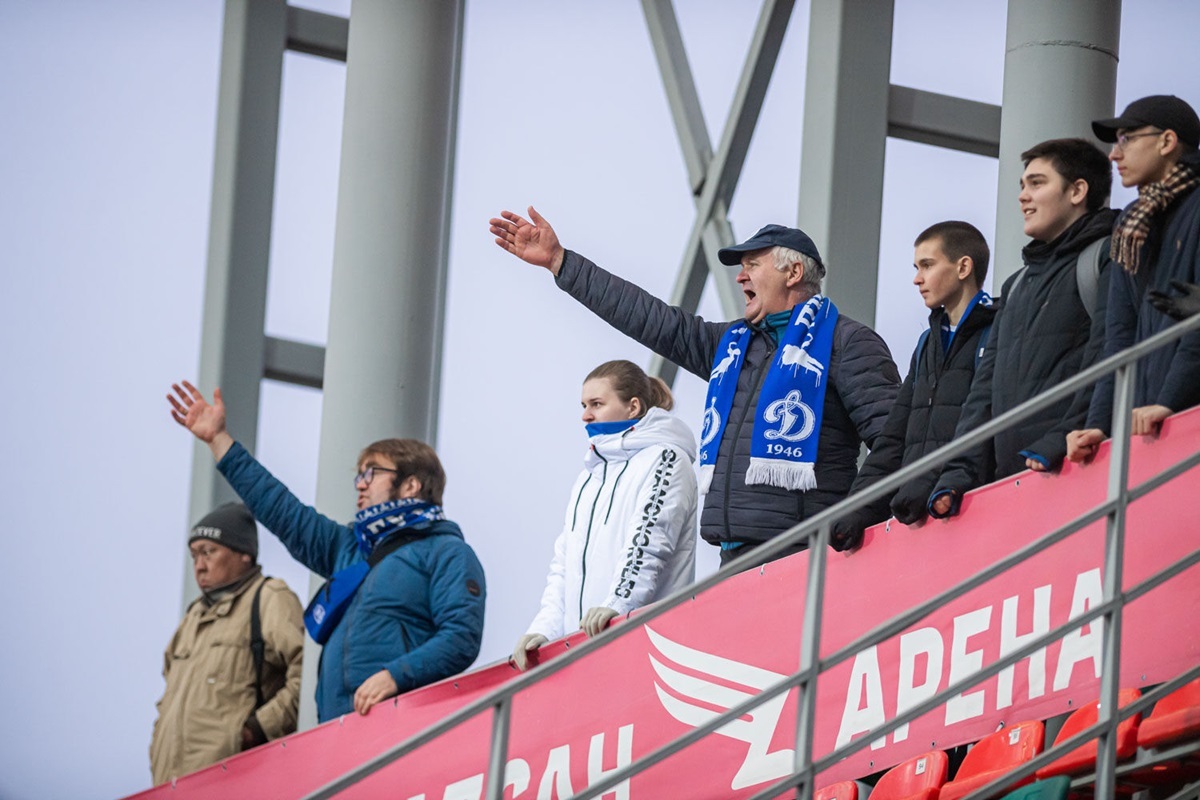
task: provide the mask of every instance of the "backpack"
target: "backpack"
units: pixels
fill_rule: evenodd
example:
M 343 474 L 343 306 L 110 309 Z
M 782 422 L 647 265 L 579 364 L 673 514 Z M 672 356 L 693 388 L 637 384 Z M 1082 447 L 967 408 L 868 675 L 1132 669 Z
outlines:
M 1082 303 L 1090 319 L 1094 317 L 1097 303 L 1098 287 L 1102 256 L 1109 251 L 1111 236 L 1100 238 L 1086 246 L 1079 254 L 1076 261 L 1076 275 L 1077 289 Z M 1028 267 L 1024 267 L 1015 274 L 1008 296 L 1014 297 Z

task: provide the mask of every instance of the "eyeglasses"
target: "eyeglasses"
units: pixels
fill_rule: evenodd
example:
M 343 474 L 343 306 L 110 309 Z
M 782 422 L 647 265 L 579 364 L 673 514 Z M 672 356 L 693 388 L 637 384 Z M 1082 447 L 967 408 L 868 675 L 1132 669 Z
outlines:
M 369 486 L 371 483 L 376 472 L 387 472 L 395 474 L 399 474 L 399 470 L 375 466 L 368 466 L 354 477 L 354 485 L 357 487 L 360 483 L 364 483 Z
M 201 559 L 208 560 L 210 559 L 220 551 L 215 547 L 203 547 L 189 551 L 194 564 Z
M 1113 146 L 1114 149 L 1118 149 L 1123 151 L 1130 141 L 1139 138 L 1149 136 L 1157 136 L 1164 132 L 1162 130 L 1131 134 L 1127 133 L 1119 134 Z

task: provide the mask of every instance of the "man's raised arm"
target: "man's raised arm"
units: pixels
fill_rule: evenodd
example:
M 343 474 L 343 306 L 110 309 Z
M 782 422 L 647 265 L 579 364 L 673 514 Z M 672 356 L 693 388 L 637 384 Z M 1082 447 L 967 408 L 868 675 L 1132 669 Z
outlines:
M 558 285 L 595 314 L 629 337 L 695 375 L 707 380 L 712 367 L 717 345 L 730 323 L 711 323 L 694 314 L 667 303 L 633 284 L 607 272 L 577 253 L 565 251 L 548 222 L 531 206 L 528 210 L 533 223 L 508 210 L 490 221 L 490 229 L 498 246 L 529 263 L 546 268 L 554 275 Z

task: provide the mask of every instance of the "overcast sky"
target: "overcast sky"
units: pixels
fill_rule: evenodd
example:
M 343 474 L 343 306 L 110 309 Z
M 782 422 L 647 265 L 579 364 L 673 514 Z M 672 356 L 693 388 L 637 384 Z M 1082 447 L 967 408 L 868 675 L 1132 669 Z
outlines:
M 148 786 L 147 751 L 165 646 L 180 617 L 192 441 L 169 417 L 163 395 L 172 381 L 196 376 L 223 4 L 217 0 L 0 0 L 1 70 L 0 234 L 4 287 L 0 294 L 0 415 L 8 422 L 2 462 L 8 607 L 0 618 L 0 798 L 106 798 Z M 506 656 L 535 611 L 563 508 L 586 445 L 577 410 L 581 379 L 597 363 L 622 356 L 646 364 L 648 353 L 593 318 L 554 286 L 547 273 L 520 263 L 493 246 L 485 221 L 502 209 L 536 204 L 568 246 L 663 296 L 670 291 L 693 215 L 687 179 L 638 2 L 468 2 L 455 194 L 439 449 L 450 477 L 445 504 L 488 570 L 489 601 L 482 663 Z M 344 66 L 290 53 L 286 59 L 267 332 L 323 344 L 327 323 Z M 945 218 L 967 219 L 993 236 L 996 166 L 990 159 L 889 140 L 880 260 L 880 329 L 903 369 L 927 314 L 911 286 L 911 240 L 924 226 Z M 1005 9 L 1004 0 L 897 0 L 891 82 L 996 103 L 1001 98 Z M 731 212 L 735 233 L 744 238 L 764 223 L 796 219 L 808 4 L 796 8 Z M 1193 41 L 1200 8 L 1185 0 L 1127 0 L 1122 35 L 1118 106 L 1145 94 L 1170 92 L 1200 102 Z M 717 141 L 760 5 L 754 0 L 679 0 L 678 14 L 713 141 Z M 320 393 L 266 382 L 256 454 L 306 502 L 314 497 Z M 306 596 L 308 575 L 266 534 L 262 537 L 264 567 Z M 687 375 L 678 384 L 678 414 L 698 428 L 704 384 Z M 503 100 L 532 86 L 554 100 L 552 123 Z M 714 549 L 701 545 L 701 573 L 715 565 Z M 345 14 L 349 3 L 332 1 L 313 6 Z M 722 317 L 708 295 L 700 313 Z

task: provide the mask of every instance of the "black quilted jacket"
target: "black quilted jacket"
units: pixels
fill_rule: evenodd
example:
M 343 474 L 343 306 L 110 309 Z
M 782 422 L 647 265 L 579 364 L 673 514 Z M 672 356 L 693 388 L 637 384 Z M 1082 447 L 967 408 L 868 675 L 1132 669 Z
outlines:
M 860 445 L 864 442 L 870 447 L 881 430 L 898 391 L 899 375 L 885 342 L 868 327 L 841 314 L 835 329 L 816 465 L 817 489 L 802 492 L 761 485 L 746 485 L 744 477 L 749 465 L 754 415 L 761 383 L 776 347 L 766 334 L 755 330 L 746 353 L 711 484 L 701 512 L 701 536 L 708 542 L 734 541 L 761 543 L 846 497 L 855 478 Z M 617 329 L 707 382 L 719 343 L 726 329 L 742 321 L 713 323 L 659 300 L 640 288 L 609 273 L 578 254 L 568 251 L 556 283 L 565 291 Z

